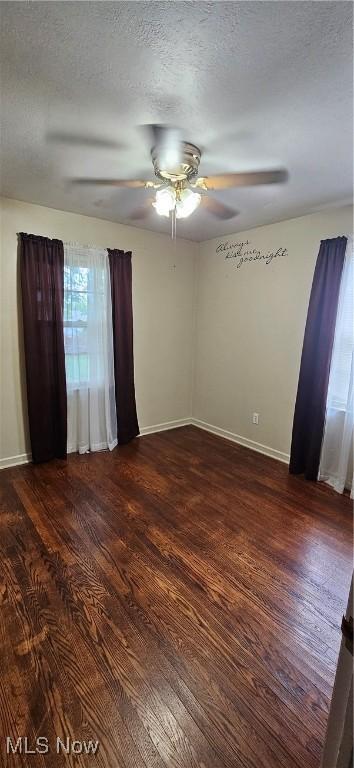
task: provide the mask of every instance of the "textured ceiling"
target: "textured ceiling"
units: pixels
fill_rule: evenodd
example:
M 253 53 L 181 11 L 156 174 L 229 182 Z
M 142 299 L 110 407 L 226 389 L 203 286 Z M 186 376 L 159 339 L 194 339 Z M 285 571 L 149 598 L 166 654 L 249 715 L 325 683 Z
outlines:
M 139 124 L 164 123 L 181 126 L 184 138 L 202 147 L 201 174 L 286 167 L 291 177 L 286 185 L 230 190 L 214 194 L 241 212 L 237 218 L 223 223 L 200 211 L 178 224 L 179 236 L 201 240 L 318 210 L 352 199 L 352 2 L 148 2 L 1 2 L 1 193 L 7 196 L 73 212 L 131 224 L 128 214 L 143 201 L 146 191 L 74 188 L 66 180 L 71 176 L 153 177 L 149 151 Z M 49 142 L 48 134 L 60 131 L 83 135 L 87 140 L 84 145 Z M 169 222 L 153 213 L 144 228 L 168 232 Z M 113 146 L 90 146 L 91 136 L 111 141 Z

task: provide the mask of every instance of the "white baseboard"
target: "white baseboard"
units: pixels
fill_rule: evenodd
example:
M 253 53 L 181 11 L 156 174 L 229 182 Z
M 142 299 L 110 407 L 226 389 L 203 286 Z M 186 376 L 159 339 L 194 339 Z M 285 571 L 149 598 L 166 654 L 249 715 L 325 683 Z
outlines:
M 185 426 L 192 424 L 192 417 L 162 423 L 150 426 L 140 428 L 140 437 L 151 434 L 180 427 Z
M 26 453 L 24 454 L 17 455 L 10 457 L 4 458 L 0 458 L 0 469 L 3 469 L 25 464 L 31 462 L 31 455 Z
M 184 419 L 176 420 L 162 423 L 141 428 L 139 437 L 142 436 L 159 432 L 191 424 L 191 418 L 186 418 Z M 19 466 L 31 462 L 31 454 L 23 454 L 17 455 L 10 457 L 0 458 L 0 470 L 16 466 Z
M 140 437 L 151 434 L 190 425 L 194 426 L 224 438 L 255 451 L 279 460 L 288 465 L 290 459 L 290 455 L 259 443 L 229 431 L 210 424 L 198 419 L 187 417 L 187 418 L 166 422 L 145 427 L 140 428 Z M 31 462 L 31 455 L 26 453 L 15 456 L 0 459 L 0 470 L 3 469 L 25 464 Z
M 250 449 L 288 464 L 290 459 L 290 455 L 259 443 L 229 431 L 207 423 L 198 419 L 192 418 L 190 423 L 197 427 L 234 442 Z

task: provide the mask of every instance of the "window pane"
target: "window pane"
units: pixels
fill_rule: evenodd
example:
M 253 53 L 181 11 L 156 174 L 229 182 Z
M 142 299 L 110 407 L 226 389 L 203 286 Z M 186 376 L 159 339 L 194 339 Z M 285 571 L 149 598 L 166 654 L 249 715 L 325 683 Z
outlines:
M 353 253 L 347 256 L 343 272 L 338 307 L 335 336 L 332 356 L 328 399 L 332 406 L 342 409 L 346 409 L 348 402 L 348 394 L 353 351 L 353 292 Z
M 64 339 L 65 353 L 70 354 L 74 354 L 87 353 L 87 327 L 82 327 L 70 326 L 64 325 Z
M 107 285 L 107 275 L 102 261 L 93 259 L 92 255 L 82 254 L 79 250 L 71 257 L 79 262 L 74 265 L 64 264 L 64 339 L 67 383 L 69 388 L 78 388 L 96 385 L 104 380 L 105 373 L 104 366 L 104 350 L 100 336 L 102 326 L 106 321 Z M 86 258 L 93 261 L 93 265 L 89 267 L 81 265 Z
M 74 267 L 64 266 L 64 291 L 88 291 L 89 269 L 85 267 Z
M 86 385 L 89 380 L 89 359 L 87 354 L 77 354 L 73 355 L 66 353 L 65 356 L 66 376 L 68 384 L 77 385 Z
M 88 294 L 84 292 L 66 291 L 64 294 L 64 321 L 69 321 L 73 322 L 78 321 L 83 322 L 87 322 Z
M 85 267 L 74 267 L 64 266 L 64 339 L 65 353 L 66 375 L 68 384 L 78 386 L 87 384 L 89 377 L 89 361 L 87 339 L 88 289 L 89 283 L 89 269 Z

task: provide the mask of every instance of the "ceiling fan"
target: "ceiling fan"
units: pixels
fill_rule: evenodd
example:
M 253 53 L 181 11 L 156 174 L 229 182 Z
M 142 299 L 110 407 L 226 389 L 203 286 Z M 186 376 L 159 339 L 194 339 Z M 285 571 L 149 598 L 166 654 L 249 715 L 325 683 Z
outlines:
M 154 208 L 159 215 L 172 218 L 172 226 L 176 219 L 189 217 L 201 204 L 209 213 L 222 220 L 231 219 L 237 215 L 237 211 L 209 195 L 210 191 L 223 189 L 285 182 L 288 177 L 286 170 L 280 169 L 225 174 L 205 177 L 199 175 L 199 166 L 202 154 L 200 149 L 194 144 L 181 140 L 179 129 L 161 125 L 146 126 L 149 132 L 151 148 L 151 158 L 156 179 L 152 181 L 148 180 L 131 180 L 103 178 L 74 178 L 71 182 L 81 185 L 96 185 L 136 189 L 146 189 L 154 192 L 154 196 L 150 196 L 143 205 L 132 213 L 129 218 L 135 220 L 147 218 Z

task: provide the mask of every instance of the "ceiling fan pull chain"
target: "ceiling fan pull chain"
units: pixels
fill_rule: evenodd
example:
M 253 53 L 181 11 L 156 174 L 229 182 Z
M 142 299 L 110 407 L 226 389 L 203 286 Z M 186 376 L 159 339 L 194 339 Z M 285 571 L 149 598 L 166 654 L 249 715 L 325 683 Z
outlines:
M 171 212 L 171 236 L 172 240 L 176 240 L 176 208 L 173 208 Z

